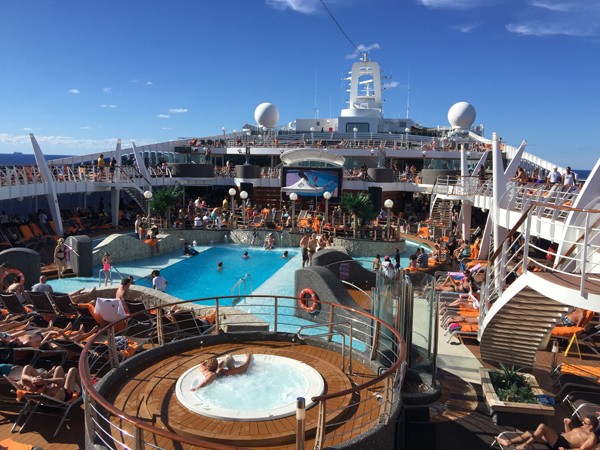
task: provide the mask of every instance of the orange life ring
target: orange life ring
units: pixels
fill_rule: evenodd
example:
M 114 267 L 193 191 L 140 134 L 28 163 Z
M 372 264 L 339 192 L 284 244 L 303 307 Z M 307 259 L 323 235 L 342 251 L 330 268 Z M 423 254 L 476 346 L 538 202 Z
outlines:
M 20 277 L 20 284 L 24 284 L 25 283 L 24 276 L 19 270 L 15 269 L 9 269 L 4 272 L 7 274 L 13 274 L 15 275 L 15 279 L 18 277 Z
M 313 312 L 317 309 L 318 305 L 317 301 L 319 300 L 317 296 L 312 289 L 306 288 L 300 292 L 299 298 L 299 303 L 303 310 L 309 312 Z M 310 299 L 313 303 L 309 306 L 308 304 Z M 306 294 L 310 297 L 305 297 Z

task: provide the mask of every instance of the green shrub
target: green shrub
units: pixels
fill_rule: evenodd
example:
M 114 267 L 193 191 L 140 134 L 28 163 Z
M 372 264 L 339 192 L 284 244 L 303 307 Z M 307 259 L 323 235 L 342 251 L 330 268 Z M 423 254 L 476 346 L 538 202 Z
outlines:
M 538 403 L 534 393 L 528 381 L 523 375 L 519 373 L 520 369 L 515 370 L 513 365 L 510 369 L 500 363 L 503 372 L 497 371 L 490 372 L 490 379 L 498 396 L 501 401 L 508 401 L 520 403 Z

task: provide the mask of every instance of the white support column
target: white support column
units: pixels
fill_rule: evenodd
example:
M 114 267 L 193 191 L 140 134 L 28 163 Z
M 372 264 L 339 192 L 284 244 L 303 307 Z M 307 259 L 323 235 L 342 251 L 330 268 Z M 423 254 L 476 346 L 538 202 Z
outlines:
M 465 240 L 469 239 L 470 235 L 471 224 L 472 202 L 463 199 L 462 204 L 461 212 L 462 224 L 461 228 L 462 234 L 462 238 Z M 462 144 L 461 149 L 461 176 L 466 177 L 470 175 L 468 168 L 467 152 L 464 144 Z M 462 186 L 468 186 L 467 179 L 462 179 L 459 185 Z
M 496 250 L 506 235 L 507 234 L 506 230 L 499 225 L 499 216 L 500 198 L 503 194 L 505 190 L 504 186 L 501 186 L 504 176 L 502 157 L 499 145 L 497 133 L 493 133 L 492 142 L 493 174 L 493 187 L 492 208 L 490 212 L 492 217 L 493 224 L 494 246 L 494 251 Z
M 57 197 L 55 184 L 50 172 L 47 162 L 33 134 L 29 134 L 32 144 L 36 161 L 40 175 L 44 183 L 48 184 L 49 191 L 46 195 L 49 208 L 57 234 L 62 237 L 64 234 L 58 201 Z
M 111 191 L 111 206 L 112 226 L 118 226 L 119 218 L 119 211 L 120 189 L 112 186 Z
M 122 166 L 122 158 L 121 143 L 121 139 L 118 139 L 115 151 L 115 157 L 117 164 L 115 165 L 119 166 Z
M 468 163 L 465 146 L 463 143 L 461 146 L 461 176 L 469 176 Z

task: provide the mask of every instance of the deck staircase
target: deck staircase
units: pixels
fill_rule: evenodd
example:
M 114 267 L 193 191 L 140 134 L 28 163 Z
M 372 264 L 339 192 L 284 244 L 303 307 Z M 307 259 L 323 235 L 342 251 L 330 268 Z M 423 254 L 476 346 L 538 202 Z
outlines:
M 445 200 L 438 197 L 437 195 L 434 199 L 430 212 L 430 223 L 433 225 L 441 224 L 450 230 L 451 224 L 451 215 L 453 206 L 453 202 L 450 200 Z
M 136 185 L 132 183 L 132 186 L 128 186 L 123 188 L 124 191 L 127 192 L 140 208 L 143 211 L 148 211 L 148 200 L 144 196 L 143 190 L 142 190 Z
M 525 286 L 495 313 L 483 332 L 480 343 L 481 358 L 486 362 L 495 363 L 501 362 L 505 365 L 519 367 L 531 367 L 535 361 L 538 348 L 559 319 L 568 311 L 568 306 L 544 296 L 529 286 Z

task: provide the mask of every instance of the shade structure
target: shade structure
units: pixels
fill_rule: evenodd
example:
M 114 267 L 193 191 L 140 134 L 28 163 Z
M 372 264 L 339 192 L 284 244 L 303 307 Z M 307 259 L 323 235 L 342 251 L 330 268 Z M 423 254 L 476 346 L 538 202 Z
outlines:
M 285 151 L 280 158 L 284 165 L 292 166 L 305 161 L 315 161 L 327 163 L 337 166 L 343 166 L 345 159 L 343 156 L 332 153 L 324 149 L 308 149 L 296 149 Z

